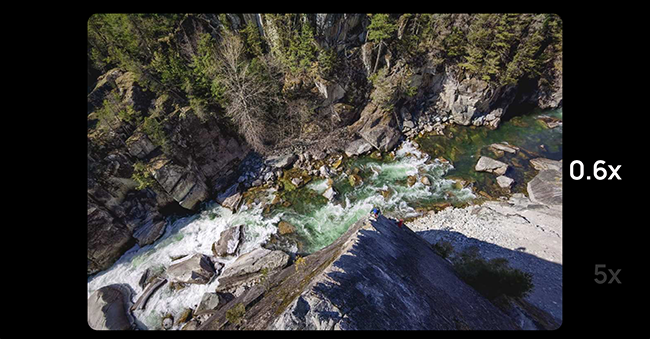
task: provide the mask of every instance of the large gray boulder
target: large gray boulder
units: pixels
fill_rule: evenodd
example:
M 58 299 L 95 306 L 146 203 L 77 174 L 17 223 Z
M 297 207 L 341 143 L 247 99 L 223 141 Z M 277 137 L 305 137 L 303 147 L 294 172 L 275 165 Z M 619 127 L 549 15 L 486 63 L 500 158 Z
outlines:
M 133 329 L 133 319 L 129 313 L 130 294 L 130 290 L 126 287 L 119 285 L 109 285 L 101 288 L 92 293 L 88 299 L 88 324 L 92 329 L 99 330 L 126 330 Z
M 372 145 L 363 139 L 358 139 L 354 141 L 348 144 L 348 145 L 345 149 L 345 154 L 349 157 L 356 156 L 367 153 L 368 152 L 372 150 Z
M 504 143 L 494 143 L 489 146 L 495 153 L 499 154 L 503 154 L 504 152 L 512 154 L 516 154 L 519 150 L 519 148 L 515 146 Z
M 562 172 L 555 169 L 547 169 L 541 171 L 528 183 L 527 188 L 530 200 L 536 203 L 540 203 L 549 206 L 562 206 Z
M 496 178 L 497 182 L 497 183 L 500 187 L 509 189 L 510 188 L 511 188 L 514 183 L 514 180 L 511 178 L 502 175 Z
M 563 165 L 561 161 L 557 161 L 545 158 L 534 158 L 529 161 L 532 167 L 539 171 L 541 171 L 549 169 L 553 169 L 561 172 L 562 170 Z
M 289 260 L 289 256 L 284 252 L 277 250 L 273 251 L 263 248 L 258 248 L 241 256 L 234 262 L 226 267 L 221 274 L 219 278 L 219 285 L 216 291 L 230 291 L 235 289 L 241 285 L 253 283 L 259 280 L 263 274 L 262 270 L 266 269 L 268 275 L 285 267 Z
M 164 233 L 166 224 L 165 220 L 149 220 L 143 225 L 134 232 L 133 236 L 141 247 L 151 244 L 157 240 Z
M 172 280 L 176 282 L 195 284 L 207 284 L 215 274 L 215 270 L 213 264 L 208 256 L 201 254 L 196 254 L 192 256 L 184 258 L 177 262 L 172 264 L 167 270 L 167 276 Z
M 375 148 L 381 151 L 389 151 L 393 149 L 401 137 L 401 133 L 397 127 L 397 123 L 393 113 L 382 108 L 371 102 L 363 109 L 359 120 L 349 127 L 350 132 L 356 132 L 365 140 Z
M 218 241 L 213 244 L 212 249 L 214 255 L 220 257 L 236 255 L 239 248 L 241 244 L 244 240 L 244 226 L 240 224 L 239 226 L 231 227 L 221 232 L 220 236 Z
M 323 97 L 325 99 L 322 105 L 324 106 L 328 106 L 336 102 L 341 99 L 345 96 L 345 89 L 337 83 L 320 78 L 315 80 L 315 84 L 319 92 Z
M 239 185 L 238 183 L 231 186 L 224 192 L 218 195 L 216 201 L 224 207 L 228 208 L 234 212 L 236 212 L 239 205 L 241 201 L 243 196 L 238 190 Z
M 206 311 L 214 310 L 218 307 L 220 302 L 220 298 L 218 294 L 209 292 L 204 294 L 195 312 L 196 315 L 200 315 Z
M 331 201 L 336 197 L 337 193 L 334 189 L 333 187 L 328 187 L 322 195 L 324 197 L 330 201 Z
M 166 192 L 171 196 L 183 207 L 191 210 L 198 206 L 198 203 L 208 198 L 208 187 L 202 179 L 193 168 L 183 167 L 177 164 L 173 161 L 165 156 L 159 156 L 151 162 L 149 168 L 153 176 Z
M 126 140 L 126 145 L 130 154 L 140 159 L 146 158 L 157 146 L 152 143 L 152 142 L 146 134 L 140 131 L 136 131 L 133 135 Z
M 485 156 L 481 156 L 481 157 L 475 166 L 475 171 L 482 171 L 492 173 L 499 175 L 504 175 L 507 170 L 509 166 L 507 164 Z
M 290 168 L 293 164 L 298 158 L 295 154 L 289 153 L 287 154 L 267 157 L 266 162 L 268 164 L 276 168 L 286 169 Z

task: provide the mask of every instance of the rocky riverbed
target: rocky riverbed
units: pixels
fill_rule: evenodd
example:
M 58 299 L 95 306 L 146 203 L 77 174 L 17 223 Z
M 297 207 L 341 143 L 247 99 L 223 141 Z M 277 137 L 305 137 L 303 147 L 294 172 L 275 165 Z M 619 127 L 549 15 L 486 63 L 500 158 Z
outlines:
M 99 328 L 109 328 L 109 317 L 102 318 L 104 294 L 110 292 L 111 300 L 122 300 L 123 306 L 110 306 L 112 310 L 128 307 L 127 315 L 119 319 L 133 319 L 132 327 L 146 329 L 198 329 L 218 312 L 236 298 L 248 298 L 251 289 L 268 284 L 272 276 L 331 244 L 374 207 L 380 207 L 386 216 L 407 219 L 407 225 L 432 244 L 444 240 L 451 242 L 457 251 L 475 244 L 485 258 L 505 257 L 511 266 L 533 274 L 535 289 L 526 300 L 561 321 L 561 161 L 534 156 L 552 154 L 536 147 L 543 141 L 553 151 L 560 128 L 539 126 L 543 139 L 517 139 L 505 134 L 499 135 L 479 133 L 466 144 L 462 135 L 472 128 L 452 130 L 457 135 L 453 162 L 429 150 L 426 139 L 423 143 L 404 142 L 393 152 L 374 151 L 362 138 L 352 143 L 341 153 L 280 154 L 266 159 L 247 157 L 241 164 L 241 175 L 235 184 L 218 196 L 215 203 L 206 205 L 199 214 L 171 220 L 156 228 L 160 237 L 149 244 L 136 245 L 118 260 L 111 268 L 89 278 L 89 316 Z M 533 117 L 521 122 L 520 130 L 529 128 Z M 103 293 L 102 287 L 116 284 L 121 287 Z M 504 130 L 509 131 L 507 121 Z

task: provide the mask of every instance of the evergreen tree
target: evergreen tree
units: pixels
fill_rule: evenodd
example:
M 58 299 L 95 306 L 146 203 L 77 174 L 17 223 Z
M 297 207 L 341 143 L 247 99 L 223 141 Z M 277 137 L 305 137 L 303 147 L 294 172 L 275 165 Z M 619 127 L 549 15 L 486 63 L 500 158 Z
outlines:
M 385 40 L 391 39 L 397 28 L 388 14 L 375 14 L 371 16 L 371 22 L 368 28 L 368 41 L 378 41 L 378 52 L 376 61 L 372 73 L 375 73 L 378 65 L 382 50 L 382 46 L 385 45 Z

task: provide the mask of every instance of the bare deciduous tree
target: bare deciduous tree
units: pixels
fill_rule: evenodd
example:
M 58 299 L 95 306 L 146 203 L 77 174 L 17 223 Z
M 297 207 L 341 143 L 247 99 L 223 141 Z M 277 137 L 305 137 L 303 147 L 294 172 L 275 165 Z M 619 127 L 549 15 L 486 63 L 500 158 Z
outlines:
M 266 146 L 264 142 L 264 134 L 265 130 L 264 117 L 269 103 L 273 100 L 271 84 L 262 81 L 251 72 L 250 65 L 244 58 L 245 46 L 240 37 L 229 31 L 224 31 L 218 53 L 220 60 L 218 64 L 219 81 L 225 90 L 225 95 L 228 102 L 226 106 L 226 114 L 235 124 L 240 132 L 253 149 L 262 153 L 266 151 Z

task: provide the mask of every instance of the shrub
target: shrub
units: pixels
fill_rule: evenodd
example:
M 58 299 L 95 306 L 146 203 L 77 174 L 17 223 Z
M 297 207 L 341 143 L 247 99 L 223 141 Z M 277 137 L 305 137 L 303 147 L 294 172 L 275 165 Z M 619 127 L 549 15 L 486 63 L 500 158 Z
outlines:
M 478 256 L 478 249 L 475 247 L 471 247 L 459 254 L 459 258 L 454 266 L 461 279 L 474 288 L 485 297 L 491 300 L 503 295 L 517 298 L 524 297 L 533 289 L 532 279 L 532 275 L 517 269 L 509 268 L 507 259 L 501 258 L 496 258 L 488 261 Z
M 452 254 L 454 250 L 453 245 L 448 241 L 442 240 L 432 245 L 434 251 L 438 254 L 443 258 L 448 258 L 450 254 Z
M 150 173 L 146 167 L 146 165 L 141 162 L 136 162 L 133 167 L 134 170 L 132 175 L 132 179 L 138 183 L 137 190 L 141 190 L 149 187 L 154 184 L 155 180 Z
M 226 318 L 231 324 L 235 325 L 239 325 L 242 321 L 244 317 L 245 313 L 245 307 L 243 303 L 238 303 L 227 311 L 226 312 Z

